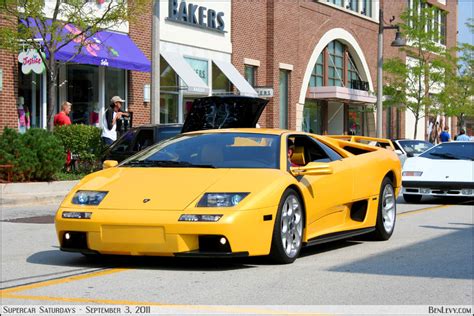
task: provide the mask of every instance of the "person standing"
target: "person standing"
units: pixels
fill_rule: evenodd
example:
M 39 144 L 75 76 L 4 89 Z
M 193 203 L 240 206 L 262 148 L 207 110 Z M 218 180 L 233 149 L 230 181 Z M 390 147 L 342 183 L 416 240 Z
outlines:
M 449 127 L 447 126 L 445 126 L 443 131 L 440 133 L 439 138 L 441 143 L 445 142 L 449 142 L 451 138 L 451 137 L 448 131 L 449 131 Z
M 466 136 L 466 132 L 465 129 L 461 128 L 460 131 L 459 135 L 457 136 L 456 141 L 470 141 L 470 138 L 467 134 Z
M 128 116 L 128 113 L 124 113 L 120 111 L 121 107 L 125 100 L 118 96 L 111 97 L 110 107 L 106 111 L 103 117 L 103 128 L 101 136 L 104 143 L 110 146 L 117 138 L 117 134 L 116 130 L 117 124 L 117 120 L 124 116 Z
M 67 101 L 66 101 L 62 103 L 60 112 L 54 116 L 54 126 L 71 125 L 71 121 L 69 115 L 71 111 L 71 108 L 72 104 Z

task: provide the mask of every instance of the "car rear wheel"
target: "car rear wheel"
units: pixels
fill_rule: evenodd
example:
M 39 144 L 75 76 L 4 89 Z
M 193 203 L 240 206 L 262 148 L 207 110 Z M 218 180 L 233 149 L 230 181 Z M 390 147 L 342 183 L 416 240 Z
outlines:
M 376 223 L 375 230 L 372 235 L 372 239 L 381 241 L 389 239 L 393 233 L 395 227 L 396 217 L 396 200 L 395 191 L 392 183 L 389 178 L 385 178 L 382 182 L 379 198 L 378 210 Z
M 404 200 L 408 203 L 419 203 L 421 201 L 422 197 L 422 195 L 407 194 L 403 194 L 403 196 Z
M 275 262 L 285 264 L 294 262 L 298 256 L 302 246 L 303 226 L 303 207 L 299 197 L 295 190 L 291 189 L 287 189 L 282 196 L 280 201 L 273 232 L 272 243 L 270 255 L 271 259 Z

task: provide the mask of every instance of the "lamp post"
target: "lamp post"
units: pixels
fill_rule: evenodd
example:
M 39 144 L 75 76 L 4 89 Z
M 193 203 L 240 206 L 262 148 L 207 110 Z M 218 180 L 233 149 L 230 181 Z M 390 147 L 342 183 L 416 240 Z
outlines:
M 377 114 L 376 121 L 376 137 L 381 138 L 383 133 L 382 134 L 383 123 L 382 125 L 383 109 L 382 103 L 383 87 L 383 31 L 386 29 L 397 29 L 395 40 L 391 44 L 392 47 L 402 47 L 406 45 L 406 41 L 402 38 L 399 26 L 395 25 L 384 26 L 383 11 L 380 7 L 379 12 L 379 24 L 378 41 L 377 64 L 377 97 L 376 110 Z M 391 23 L 394 19 L 394 16 L 390 21 Z

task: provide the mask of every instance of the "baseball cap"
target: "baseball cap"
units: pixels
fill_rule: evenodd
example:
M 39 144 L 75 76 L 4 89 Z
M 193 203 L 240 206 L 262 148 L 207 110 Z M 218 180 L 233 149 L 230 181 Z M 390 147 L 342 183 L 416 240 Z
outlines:
M 115 96 L 111 98 L 111 103 L 119 102 L 123 103 L 127 102 L 126 101 L 122 99 L 122 98 L 118 96 Z

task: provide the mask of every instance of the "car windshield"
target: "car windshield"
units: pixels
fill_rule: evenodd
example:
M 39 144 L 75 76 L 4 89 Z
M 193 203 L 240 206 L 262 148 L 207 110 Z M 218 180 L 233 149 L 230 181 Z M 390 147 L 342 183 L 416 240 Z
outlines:
M 203 134 L 179 135 L 149 148 L 128 159 L 120 165 L 124 167 L 163 167 L 184 168 L 188 167 L 203 168 L 262 168 L 275 169 L 279 168 L 279 135 L 244 133 L 205 133 Z
M 433 147 L 419 156 L 422 157 L 432 159 L 458 160 L 474 160 L 474 143 L 449 142 L 451 143 L 444 143 L 437 146 Z
M 430 142 L 411 140 L 401 140 L 403 141 L 398 141 L 400 145 L 404 150 L 404 151 L 408 153 L 412 153 L 416 155 L 420 154 L 432 147 L 433 147 L 433 144 L 429 143 Z

